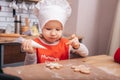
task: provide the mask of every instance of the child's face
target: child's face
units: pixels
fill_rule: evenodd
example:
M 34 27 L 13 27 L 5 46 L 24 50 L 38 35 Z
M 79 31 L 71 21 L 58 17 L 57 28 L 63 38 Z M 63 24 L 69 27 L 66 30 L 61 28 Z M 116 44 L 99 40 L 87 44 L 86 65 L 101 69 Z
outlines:
M 48 41 L 50 43 L 52 43 L 60 39 L 62 35 L 63 29 L 62 24 L 58 21 L 54 20 L 50 20 L 52 21 L 47 22 L 44 27 L 43 26 L 42 33 L 43 35 L 47 42 Z

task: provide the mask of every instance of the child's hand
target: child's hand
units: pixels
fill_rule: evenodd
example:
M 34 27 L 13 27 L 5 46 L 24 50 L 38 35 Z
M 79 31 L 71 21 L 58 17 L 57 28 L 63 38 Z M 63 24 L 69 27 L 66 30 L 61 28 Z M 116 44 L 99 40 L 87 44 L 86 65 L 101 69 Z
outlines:
M 22 49 L 26 52 L 31 54 L 35 52 L 34 47 L 33 49 L 31 42 L 32 44 L 32 40 L 30 39 L 24 39 L 26 40 L 22 41 Z
M 80 45 L 78 38 L 74 33 L 69 39 L 69 41 L 65 44 L 70 45 L 75 49 L 77 49 L 81 46 Z

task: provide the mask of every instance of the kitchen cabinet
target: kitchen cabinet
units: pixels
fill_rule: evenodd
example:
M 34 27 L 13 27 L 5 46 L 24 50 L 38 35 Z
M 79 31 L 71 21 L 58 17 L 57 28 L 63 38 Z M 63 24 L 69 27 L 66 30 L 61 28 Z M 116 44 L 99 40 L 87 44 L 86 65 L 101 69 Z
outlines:
M 0 44 L 1 52 L 1 66 L 3 67 L 10 66 L 14 66 L 23 65 L 23 64 L 25 57 L 25 52 L 22 52 L 21 47 L 22 46 L 18 43 L 8 43 L 6 44 Z
M 15 40 L 17 39 L 15 38 L 21 37 L 19 36 L 29 39 L 33 39 L 38 36 L 28 36 L 24 35 L 12 34 L 0 34 L 0 67 L 12 66 L 16 66 L 23 65 L 25 57 L 25 52 L 21 50 L 21 44 L 19 43 L 12 42 Z

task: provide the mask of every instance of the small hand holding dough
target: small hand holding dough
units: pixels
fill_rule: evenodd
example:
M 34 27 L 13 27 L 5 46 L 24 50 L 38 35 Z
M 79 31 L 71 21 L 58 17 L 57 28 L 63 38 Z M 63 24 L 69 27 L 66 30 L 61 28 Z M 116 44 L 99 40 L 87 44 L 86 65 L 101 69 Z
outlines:
M 73 66 L 70 68 L 74 69 L 75 72 L 79 72 L 87 74 L 91 73 L 90 72 L 90 68 L 85 66 L 86 65 L 81 65 L 77 66 Z
M 51 63 L 47 63 L 46 66 L 47 67 L 51 69 L 59 69 L 64 66 L 58 63 L 52 62 Z
M 80 46 L 79 40 L 77 36 L 74 34 L 70 37 L 69 36 L 69 41 L 65 44 L 67 45 L 71 45 L 73 48 L 78 49 Z

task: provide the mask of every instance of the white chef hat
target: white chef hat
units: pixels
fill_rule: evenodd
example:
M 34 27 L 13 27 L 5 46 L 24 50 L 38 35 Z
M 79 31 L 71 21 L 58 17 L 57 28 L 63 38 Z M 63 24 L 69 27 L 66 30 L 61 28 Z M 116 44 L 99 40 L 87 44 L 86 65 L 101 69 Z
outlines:
M 43 27 L 48 21 L 53 20 L 59 20 L 57 21 L 61 22 L 62 26 L 64 27 L 65 24 L 68 18 L 71 14 L 71 8 L 69 4 L 66 0 L 42 0 L 38 2 L 35 7 L 37 7 L 35 9 L 35 13 L 38 18 L 38 19 L 40 23 L 40 27 L 43 28 Z

